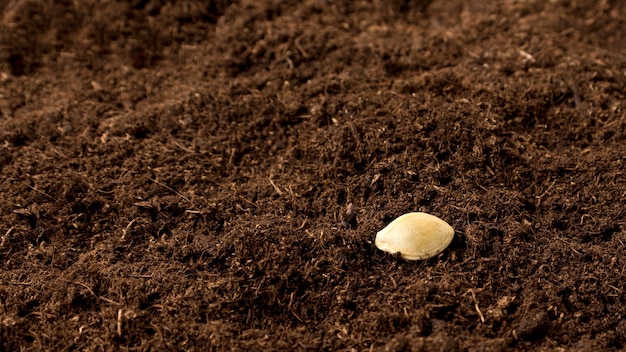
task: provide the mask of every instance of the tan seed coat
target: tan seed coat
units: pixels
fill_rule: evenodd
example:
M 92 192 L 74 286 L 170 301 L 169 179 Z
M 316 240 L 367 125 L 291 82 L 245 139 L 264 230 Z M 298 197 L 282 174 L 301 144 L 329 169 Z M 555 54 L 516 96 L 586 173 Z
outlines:
M 421 212 L 414 212 L 405 214 L 399 217 L 377 233 L 375 241 L 376 248 L 389 253 L 400 253 L 401 257 L 408 260 L 424 260 L 432 257 L 440 253 L 448 247 L 452 240 L 454 232 L 453 228 L 443 220 L 435 216 Z

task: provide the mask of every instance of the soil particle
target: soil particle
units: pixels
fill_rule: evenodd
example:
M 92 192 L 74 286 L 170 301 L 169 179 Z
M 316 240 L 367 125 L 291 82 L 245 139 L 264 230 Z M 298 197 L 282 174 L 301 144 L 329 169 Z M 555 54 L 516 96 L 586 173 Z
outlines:
M 520 320 L 516 328 L 513 332 L 513 335 L 517 338 L 528 341 L 533 340 L 537 340 L 544 337 L 547 334 L 550 327 L 550 320 L 548 315 L 545 311 L 538 309 L 526 313 Z

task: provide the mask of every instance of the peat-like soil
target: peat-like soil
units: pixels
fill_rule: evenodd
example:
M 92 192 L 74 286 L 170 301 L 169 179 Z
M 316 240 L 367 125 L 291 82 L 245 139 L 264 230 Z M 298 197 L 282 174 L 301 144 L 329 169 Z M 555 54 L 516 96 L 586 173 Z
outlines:
M 614 0 L 434 0 L 243 0 L 237 1 L 95 0 L 73 1 L 8 0 L 0 2 L 0 350 L 107 351 L 307 350 L 400 351 L 623 350 L 626 346 L 626 140 L 626 2 Z M 443 218 L 456 229 L 449 249 L 430 260 L 411 262 L 375 249 L 374 234 L 400 214 L 421 210 Z M 358 216 L 345 222 L 350 203 Z

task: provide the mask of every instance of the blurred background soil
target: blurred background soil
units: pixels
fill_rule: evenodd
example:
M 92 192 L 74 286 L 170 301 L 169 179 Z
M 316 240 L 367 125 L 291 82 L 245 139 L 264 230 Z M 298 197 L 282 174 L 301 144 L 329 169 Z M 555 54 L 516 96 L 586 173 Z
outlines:
M 177 351 L 237 350 L 454 351 L 561 350 L 576 351 L 621 350 L 626 348 L 625 254 L 626 228 L 626 3 L 614 0 L 502 0 L 424 0 L 250 0 L 232 1 L 100 0 L 66 1 L 9 0 L 0 3 L 0 350 Z M 456 229 L 450 249 L 428 261 L 408 262 L 375 249 L 374 234 L 399 215 L 412 211 L 425 211 L 443 218 Z M 349 203 L 358 211 L 355 222 L 343 222 Z

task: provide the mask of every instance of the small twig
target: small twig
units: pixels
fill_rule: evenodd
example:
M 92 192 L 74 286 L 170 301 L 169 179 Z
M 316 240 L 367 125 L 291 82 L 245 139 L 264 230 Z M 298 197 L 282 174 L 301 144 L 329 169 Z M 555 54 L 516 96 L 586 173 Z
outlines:
M 261 208 L 258 205 L 251 201 L 241 196 L 238 197 L 247 203 L 252 205 L 257 208 Z
M 76 281 L 67 281 L 66 279 L 66 282 L 76 284 L 81 286 L 87 289 L 96 299 L 100 299 L 106 302 L 117 305 L 120 305 L 120 303 L 109 299 L 105 297 L 96 295 L 92 289 L 87 285 L 83 283 Z
M 118 311 L 117 322 L 117 333 L 120 338 L 122 335 L 122 325 L 123 309 L 120 308 Z
M 559 237 L 555 237 L 555 239 L 559 240 L 568 245 L 572 251 L 579 255 L 583 255 L 577 250 L 576 250 L 572 244 L 564 239 Z
M 283 192 L 273 181 L 270 176 L 269 178 L 268 176 L 269 181 L 279 195 L 282 196 Z
M 122 229 L 122 240 L 124 240 L 125 239 L 127 234 L 129 233 L 131 226 L 135 223 L 136 219 L 134 219 L 130 221 L 124 229 Z
M 134 278 L 151 278 L 154 276 L 152 275 L 146 275 L 134 274 L 130 274 L 127 276 Z
M 288 67 L 290 70 L 294 68 L 295 66 L 293 62 L 287 54 L 285 57 L 286 62 L 287 60 L 288 66 Z
M 524 58 L 524 60 L 529 62 L 534 63 L 535 61 L 534 57 L 530 54 L 523 50 L 519 50 L 519 54 Z
M 360 147 L 362 143 L 361 138 L 358 131 L 356 127 L 352 121 L 350 121 L 349 124 L 350 129 L 354 139 L 355 139 L 358 148 L 359 147 Z
M 301 225 L 297 228 L 296 229 L 296 230 L 300 230 L 303 229 L 307 222 L 307 219 L 305 219 Z
M 300 38 L 299 37 L 294 40 L 294 43 L 296 47 L 300 52 L 304 59 L 308 59 L 309 57 L 309 56 L 302 46 L 301 46 L 300 42 Z
M 34 191 L 35 191 L 55 201 L 55 202 L 59 202 L 58 199 L 55 198 L 48 194 L 33 187 L 34 186 L 27 185 L 27 187 L 28 187 Z
M 94 297 L 98 298 L 98 297 L 91 288 L 87 285 L 83 283 L 75 281 L 67 281 L 67 282 L 79 285 L 87 289 Z
M 228 163 L 228 165 L 233 165 L 234 157 L 237 149 L 235 148 L 231 148 Z
M 536 195 L 537 203 L 536 207 L 539 207 L 541 204 L 542 199 L 552 188 L 555 185 L 556 181 L 555 179 L 550 185 L 541 195 L 537 196 Z
M 0 242 L 0 247 L 1 249 L 4 245 L 7 239 L 10 235 L 14 229 L 16 227 L 12 227 L 8 229 L 4 236 L 1 237 Z
M 8 283 L 12 285 L 27 286 L 31 286 L 32 284 L 33 283 L 25 282 L 17 282 L 9 281 Z
M 156 180 L 152 178 L 149 178 L 150 180 L 156 184 L 161 186 L 175 193 L 185 200 L 190 203 L 192 203 L 191 200 L 186 197 L 181 193 L 174 189 L 164 184 L 159 182 Z
M 474 302 L 475 309 L 477 312 L 482 323 L 485 323 L 485 319 L 478 305 L 478 302 L 475 293 L 473 289 L 469 289 L 468 291 L 471 295 Z
M 296 313 L 294 308 L 292 307 L 293 299 L 295 292 L 295 291 L 291 293 L 290 298 L 288 305 L 288 308 L 291 312 L 300 322 L 305 323 L 305 321 Z
M 296 198 L 290 183 L 288 190 L 289 193 L 292 201 L 295 203 L 296 202 Z
M 195 154 L 195 151 L 191 149 L 186 147 L 179 142 L 177 141 L 173 141 L 174 145 L 175 145 L 181 149 L 182 150 L 192 154 Z
M 398 286 L 394 278 L 389 274 L 390 275 L 388 275 L 394 287 L 395 290 L 396 288 L 397 290 Z

